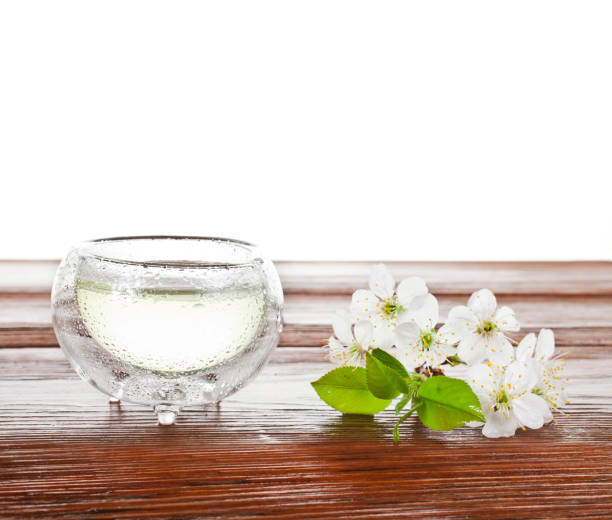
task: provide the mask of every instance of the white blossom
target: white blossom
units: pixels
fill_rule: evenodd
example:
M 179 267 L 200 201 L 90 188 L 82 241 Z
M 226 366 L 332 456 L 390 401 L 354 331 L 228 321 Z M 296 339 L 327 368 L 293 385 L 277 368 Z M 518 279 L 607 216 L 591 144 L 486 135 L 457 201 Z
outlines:
M 538 377 L 533 365 L 527 364 L 520 361 L 515 361 L 509 365 L 505 367 L 491 363 L 475 365 L 468 370 L 467 381 L 479 399 L 486 420 L 482 432 L 484 436 L 493 438 L 513 436 L 517 428 L 524 427 L 535 429 L 541 428 L 548 418 L 549 410 L 547 402 L 540 396 L 533 392 Z
M 542 397 L 550 407 L 546 422 L 553 419 L 552 413 L 567 403 L 567 397 L 566 384 L 568 379 L 562 375 L 565 365 L 565 360 L 559 355 L 555 355 L 555 342 L 553 330 L 542 328 L 537 337 L 532 333 L 528 334 L 518 345 L 516 355 L 518 360 L 532 366 L 537 375 L 537 381 L 533 389 L 534 393 Z
M 341 366 L 365 366 L 365 355 L 367 351 L 374 347 L 374 341 L 373 326 L 371 322 L 367 320 L 362 320 L 354 324 L 347 312 L 337 312 L 332 319 L 332 323 L 334 334 L 329 338 L 328 343 L 325 348 L 327 351 L 327 357 L 334 365 Z
M 411 277 L 404 280 L 396 288 L 393 276 L 387 267 L 383 264 L 377 264 L 372 270 L 369 280 L 369 290 L 357 290 L 353 295 L 350 309 L 352 315 L 356 321 L 369 320 L 374 328 L 374 337 L 377 346 L 381 348 L 389 348 L 393 342 L 393 331 L 401 314 L 418 309 L 423 303 L 423 298 L 429 292 L 423 278 Z
M 439 368 L 446 361 L 447 357 L 456 353 L 455 348 L 444 340 L 436 331 L 435 327 L 439 318 L 439 308 L 437 299 L 432 294 L 426 294 L 422 307 L 416 311 L 404 313 L 400 318 L 401 322 L 395 329 L 395 343 L 397 348 L 391 351 L 404 365 L 410 369 L 421 366 L 428 368 Z
M 486 359 L 503 366 L 508 364 L 514 359 L 514 352 L 511 344 L 506 336 L 508 332 L 518 331 L 520 327 L 512 310 L 508 307 L 497 308 L 496 298 L 489 289 L 481 289 L 473 294 L 469 299 L 467 306 L 458 306 L 451 309 L 446 324 L 440 329 L 439 334 L 447 343 L 458 343 L 458 356 L 469 365 L 474 365 Z

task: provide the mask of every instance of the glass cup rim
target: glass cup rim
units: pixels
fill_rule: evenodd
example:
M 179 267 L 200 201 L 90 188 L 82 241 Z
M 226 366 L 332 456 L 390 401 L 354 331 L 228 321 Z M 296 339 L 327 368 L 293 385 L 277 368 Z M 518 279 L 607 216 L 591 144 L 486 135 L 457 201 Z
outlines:
M 259 255 L 258 247 L 254 244 L 246 241 L 231 238 L 206 236 L 178 235 L 134 235 L 130 236 L 118 236 L 85 240 L 74 246 L 80 256 L 117 264 L 148 267 L 187 268 L 210 269 L 221 269 L 250 267 L 262 264 L 263 260 Z M 138 260 L 129 260 L 121 257 L 122 255 L 113 256 L 94 253 L 90 248 L 96 244 L 108 242 L 138 241 L 141 240 L 155 241 L 166 240 L 225 243 L 239 246 L 253 254 L 249 261 L 241 262 L 212 262 L 208 263 L 184 261 Z

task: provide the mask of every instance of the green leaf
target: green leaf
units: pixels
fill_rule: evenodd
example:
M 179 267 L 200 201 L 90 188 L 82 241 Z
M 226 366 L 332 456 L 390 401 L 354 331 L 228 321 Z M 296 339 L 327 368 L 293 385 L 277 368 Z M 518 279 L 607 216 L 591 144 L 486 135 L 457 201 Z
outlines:
M 417 392 L 418 398 L 422 405 L 418 410 L 418 414 L 423 424 L 433 430 L 446 431 L 462 426 L 470 421 L 485 421 L 478 398 L 465 381 L 444 376 L 434 376 L 423 382 Z
M 396 372 L 401 376 L 405 378 L 409 378 L 409 375 L 402 363 L 393 356 L 380 348 L 377 348 L 372 351 L 372 355 L 386 366 L 392 369 Z
M 383 399 L 392 399 L 398 396 L 401 392 L 396 383 L 396 378 L 402 378 L 396 372 L 385 365 L 375 357 L 368 353 L 366 356 L 367 385 L 372 394 L 377 397 Z
M 390 403 L 392 399 L 380 399 L 374 396 L 368 388 L 365 369 L 361 367 L 341 367 L 331 371 L 311 384 L 321 399 L 331 407 L 343 413 L 354 414 L 373 415 L 385 409 Z
M 366 354 L 367 381 L 371 392 L 377 397 L 393 399 L 402 393 L 409 394 L 414 394 L 417 385 L 421 382 L 420 375 L 407 372 L 403 365 L 394 357 L 380 349 L 376 349 L 371 353 Z
M 407 404 L 411 401 L 412 396 L 407 394 L 405 394 L 397 403 L 395 407 L 395 411 L 396 415 L 400 413 L 402 409 L 404 409 Z
M 449 356 L 447 357 L 447 361 L 450 362 L 451 365 L 462 364 L 467 364 L 459 358 L 457 354 L 453 354 L 455 355 Z

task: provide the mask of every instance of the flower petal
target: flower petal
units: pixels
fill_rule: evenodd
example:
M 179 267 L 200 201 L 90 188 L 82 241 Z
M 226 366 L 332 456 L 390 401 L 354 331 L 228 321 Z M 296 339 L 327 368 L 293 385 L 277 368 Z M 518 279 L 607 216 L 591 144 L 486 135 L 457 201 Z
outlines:
M 476 334 L 469 334 L 460 341 L 457 348 L 457 352 L 461 360 L 469 365 L 473 365 L 482 361 L 487 357 L 488 351 L 485 343 L 482 337 Z
M 522 339 L 517 348 L 516 353 L 516 359 L 525 362 L 530 358 L 531 358 L 535 348 L 536 342 L 536 337 L 534 333 L 529 333 Z
M 453 345 L 457 343 L 461 339 L 458 335 L 455 329 L 449 324 L 445 324 L 438 330 L 437 334 L 437 338 L 440 343 L 444 343 L 448 345 Z
M 468 302 L 468 308 L 481 320 L 494 320 L 497 303 L 495 297 L 491 291 L 487 289 L 482 289 L 472 294 Z
M 542 427 L 544 423 L 544 417 L 549 412 L 549 408 L 544 399 L 532 393 L 528 393 L 513 400 L 513 411 L 520 423 L 525 426 L 533 429 L 537 429 Z
M 470 367 L 467 372 L 466 380 L 472 389 L 478 396 L 481 401 L 488 402 L 492 399 L 490 397 L 498 393 L 499 383 L 500 372 L 493 367 L 490 367 L 485 364 L 478 364 Z
M 439 368 L 446 360 L 446 353 L 444 349 L 445 348 L 441 348 L 440 344 L 434 344 L 428 349 L 424 351 L 425 362 L 426 366 L 434 368 Z
M 512 332 L 520 330 L 520 326 L 516 318 L 514 313 L 510 307 L 504 306 L 499 309 L 495 314 L 494 321 L 501 330 L 505 331 Z
M 369 283 L 370 290 L 382 299 L 385 299 L 393 297 L 395 288 L 395 282 L 393 276 L 388 268 L 383 264 L 376 264 L 373 268 L 370 274 Z
M 401 348 L 407 348 L 415 346 L 419 344 L 421 333 L 420 327 L 414 322 L 405 322 L 397 326 L 394 331 L 396 345 Z
M 362 348 L 364 350 L 372 346 L 372 342 L 374 335 L 374 331 L 373 326 L 371 322 L 367 320 L 361 320 L 355 324 L 354 329 L 354 336 L 358 343 Z
M 438 321 L 439 313 L 439 307 L 437 299 L 433 295 L 428 293 L 423 298 L 423 302 L 420 309 L 403 312 L 398 318 L 399 323 L 409 322 L 413 322 L 417 324 L 422 331 L 429 330 L 435 327 Z
M 393 349 L 390 353 L 400 361 L 404 366 L 407 370 L 412 371 L 417 367 L 423 364 L 422 352 L 419 348 L 413 347 L 409 347 L 407 348 L 399 348 Z
M 518 420 L 511 413 L 508 418 L 497 412 L 490 412 L 488 413 L 485 411 L 486 422 L 482 431 L 483 435 L 490 438 L 509 437 L 514 435 L 516 430 L 519 426 Z
M 545 367 L 541 362 L 536 359 L 530 358 L 525 362 L 536 377 L 536 385 L 542 380 L 545 374 Z
M 351 321 L 348 313 L 339 311 L 332 317 L 332 325 L 335 335 L 343 344 L 348 345 L 352 344 L 353 336 L 351 328 Z
M 371 291 L 361 289 L 353 292 L 350 308 L 351 314 L 356 317 L 360 316 L 362 317 L 366 317 L 375 313 L 377 309 L 377 305 L 379 301 L 375 294 Z
M 346 347 L 336 338 L 334 336 L 330 336 L 327 348 L 327 356 L 328 360 L 334 365 L 341 366 L 346 364 L 346 358 L 345 351 Z
M 474 332 L 479 324 L 479 321 L 476 315 L 469 309 L 465 306 L 456 306 L 451 309 L 446 322 L 443 328 L 445 329 L 445 335 L 449 335 L 453 337 L 457 337 L 458 340 Z
M 508 340 L 500 333 L 494 334 L 486 338 L 486 344 L 487 356 L 491 362 L 501 366 L 507 365 L 513 361 L 514 357 L 514 350 Z
M 373 333 L 372 346 L 375 348 L 380 348 L 385 349 L 389 348 L 393 345 L 395 338 L 393 331 L 394 329 L 392 324 L 388 320 L 384 320 L 380 318 L 375 317 L 369 321 L 371 321 L 373 328 Z
M 423 296 L 428 293 L 428 290 L 424 280 L 419 277 L 410 277 L 405 279 L 398 285 L 397 292 L 399 302 L 404 308 L 409 308 L 415 299 L 420 296 Z
M 524 363 L 519 361 L 515 361 L 506 367 L 504 376 L 503 387 L 506 392 L 511 395 L 519 395 L 531 391 L 537 381 L 536 376 L 532 369 Z
M 447 356 L 447 357 L 452 356 L 457 354 L 457 350 L 454 346 L 447 343 L 439 342 L 437 344 L 437 348 Z
M 536 355 L 539 359 L 550 359 L 554 353 L 555 347 L 554 332 L 550 329 L 541 329 L 540 333 L 539 333 L 535 349 Z

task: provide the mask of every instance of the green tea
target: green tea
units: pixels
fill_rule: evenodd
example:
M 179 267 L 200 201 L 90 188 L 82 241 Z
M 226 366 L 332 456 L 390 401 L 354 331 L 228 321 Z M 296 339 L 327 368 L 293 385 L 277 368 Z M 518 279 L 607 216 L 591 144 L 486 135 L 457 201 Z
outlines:
M 252 343 L 262 330 L 266 308 L 265 298 L 260 288 L 242 288 L 231 291 L 212 292 L 164 289 L 134 291 L 114 289 L 104 285 L 78 280 L 76 288 L 78 309 L 89 334 L 98 344 L 123 361 L 147 370 L 158 372 L 190 372 L 215 366 L 233 357 Z

